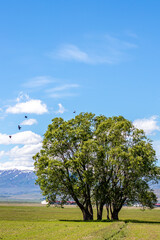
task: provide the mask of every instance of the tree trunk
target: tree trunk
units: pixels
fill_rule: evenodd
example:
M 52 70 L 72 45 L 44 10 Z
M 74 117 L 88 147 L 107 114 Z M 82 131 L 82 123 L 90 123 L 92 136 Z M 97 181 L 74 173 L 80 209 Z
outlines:
M 113 211 L 112 213 L 112 207 L 111 202 L 109 205 L 111 217 L 112 220 L 112 215 Z
M 110 220 L 109 213 L 109 206 L 110 205 L 106 204 L 107 216 L 107 220 Z
M 101 203 L 98 205 L 97 206 L 97 220 L 102 220 L 103 208 L 104 205 Z
M 81 210 L 83 214 L 83 219 L 84 221 L 88 221 L 93 220 L 93 214 L 92 214 L 87 210 L 89 209 L 84 209 L 82 210 L 81 208 Z
M 112 220 L 119 220 L 118 216 L 119 210 L 115 209 L 113 209 L 112 216 Z
M 88 207 L 89 212 L 93 217 L 93 210 L 91 202 L 89 202 L 89 206 Z
M 88 209 L 89 213 L 93 216 L 93 210 L 91 201 L 90 190 L 89 186 L 87 184 L 87 192 L 88 198 L 87 203 L 88 201 Z
M 78 206 L 81 210 L 83 215 L 83 220 L 86 221 L 93 220 L 93 211 L 92 207 L 91 202 L 90 202 L 89 206 L 86 207 L 82 204 L 81 204 L 76 196 L 72 190 L 72 195 L 71 195 L 74 200 Z

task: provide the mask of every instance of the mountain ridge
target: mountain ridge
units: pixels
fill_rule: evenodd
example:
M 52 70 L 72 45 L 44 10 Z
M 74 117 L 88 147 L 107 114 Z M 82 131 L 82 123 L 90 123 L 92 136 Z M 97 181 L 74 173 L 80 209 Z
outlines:
M 38 185 L 35 184 L 36 178 L 36 176 L 33 170 L 23 170 L 13 169 L 10 169 L 6 170 L 0 170 L 0 201 L 27 201 L 40 202 L 43 198 L 41 191 Z
M 4 201 L 8 201 L 8 202 L 12 201 L 29 202 L 41 202 L 44 198 L 38 185 L 35 184 L 37 178 L 33 170 L 23 170 L 13 169 L 10 169 L 6 170 L 0 170 L 0 202 Z M 156 184 L 152 185 L 152 187 L 158 199 L 158 202 L 160 202 L 160 181 Z

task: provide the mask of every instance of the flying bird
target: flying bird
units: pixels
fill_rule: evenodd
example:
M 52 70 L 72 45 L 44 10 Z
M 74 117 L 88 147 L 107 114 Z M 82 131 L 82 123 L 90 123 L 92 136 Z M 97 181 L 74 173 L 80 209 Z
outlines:
M 76 111 L 73 111 L 73 113 L 76 113 Z
M 9 134 L 9 138 L 12 138 L 11 134 L 10 136 Z
M 19 131 L 21 128 L 21 126 L 19 124 L 18 127 Z
M 28 118 L 28 116 L 25 116 L 25 118 Z

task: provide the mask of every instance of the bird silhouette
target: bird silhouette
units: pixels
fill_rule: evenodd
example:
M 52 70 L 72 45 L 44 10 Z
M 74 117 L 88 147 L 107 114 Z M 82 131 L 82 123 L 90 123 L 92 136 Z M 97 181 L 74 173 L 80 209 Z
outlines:
M 73 113 L 76 113 L 76 111 L 73 111 Z
M 21 126 L 19 124 L 18 127 L 19 131 L 21 128 Z
M 10 136 L 9 134 L 9 138 L 12 138 L 11 134 Z
M 28 118 L 28 116 L 25 116 L 25 118 Z

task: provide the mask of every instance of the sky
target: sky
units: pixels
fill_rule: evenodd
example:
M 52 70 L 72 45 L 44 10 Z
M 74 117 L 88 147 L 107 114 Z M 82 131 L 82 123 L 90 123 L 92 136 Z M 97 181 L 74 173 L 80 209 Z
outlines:
M 111 0 L 61 0 L 57 1 L 31 0 L 24 1 L 18 0 L 0 1 L 0 79 L 1 83 L 0 92 L 0 169 L 11 169 L 32 170 L 34 162 L 32 158 L 42 147 L 43 136 L 52 119 L 56 117 L 61 117 L 67 120 L 75 116 L 74 111 L 78 114 L 82 112 L 91 112 L 97 115 L 103 114 L 108 117 L 121 115 L 133 122 L 136 127 L 144 130 L 146 134 L 153 142 L 153 146 L 156 151 L 158 160 L 157 164 L 160 165 L 160 60 L 160 33 L 159 29 L 160 19 L 160 0 L 149 1 L 143 0 Z M 17 129 L 20 124 L 21 130 Z

